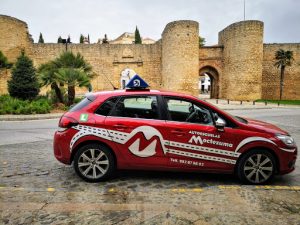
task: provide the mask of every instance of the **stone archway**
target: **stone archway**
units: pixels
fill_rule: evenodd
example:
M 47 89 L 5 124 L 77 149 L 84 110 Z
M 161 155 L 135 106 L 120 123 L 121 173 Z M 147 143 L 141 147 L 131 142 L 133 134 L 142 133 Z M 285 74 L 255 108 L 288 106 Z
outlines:
M 199 85 L 200 95 L 203 94 L 205 94 L 207 92 L 209 98 L 213 98 L 215 99 L 219 97 L 219 74 L 217 70 L 214 67 L 210 66 L 203 66 L 199 71 Z

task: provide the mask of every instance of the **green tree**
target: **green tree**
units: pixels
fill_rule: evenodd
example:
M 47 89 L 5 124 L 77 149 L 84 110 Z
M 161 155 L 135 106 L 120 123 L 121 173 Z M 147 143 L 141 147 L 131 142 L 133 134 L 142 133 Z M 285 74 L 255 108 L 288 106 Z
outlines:
M 80 35 L 80 43 L 83 43 L 84 41 L 84 37 L 81 33 Z
M 13 64 L 9 62 L 7 58 L 2 52 L 1 50 L 0 52 L 0 70 L 5 69 L 9 69 L 11 68 Z
M 39 38 L 38 44 L 39 43 L 44 43 L 44 39 L 43 38 L 42 33 L 40 33 Z
M 60 82 L 57 77 L 56 74 L 56 73 L 58 70 L 58 66 L 52 61 L 49 62 L 41 65 L 40 65 L 37 72 L 41 82 L 41 86 L 50 86 L 51 88 L 55 93 L 57 99 L 59 103 L 64 103 L 64 99 L 62 91 L 60 87 Z
M 81 87 L 85 87 L 89 88 L 90 84 L 90 77 L 85 73 L 83 68 L 61 68 L 55 74 L 59 81 L 62 82 L 67 85 L 68 93 L 68 100 L 67 105 L 71 106 L 74 102 L 75 96 L 75 87 L 77 86 Z
M 200 48 L 204 46 L 206 42 L 205 38 L 203 38 L 199 36 L 199 48 Z
M 280 49 L 275 52 L 275 59 L 276 61 L 274 65 L 275 66 L 278 68 L 280 68 L 280 100 L 282 100 L 282 96 L 284 83 L 284 75 L 286 66 L 291 66 L 292 64 L 293 59 L 294 61 L 293 55 L 293 51 L 289 51 L 289 50 L 286 51 L 282 49 Z
M 58 43 L 62 43 L 62 38 L 63 37 L 59 36 L 57 42 Z
M 135 42 L 133 43 L 138 44 L 142 44 L 142 41 L 139 30 L 138 29 L 136 25 L 135 34 Z
M 76 55 L 69 51 L 63 53 L 57 58 L 45 64 L 40 66 L 39 70 L 39 74 L 42 82 L 42 86 L 52 85 L 51 87 L 55 92 L 58 99 L 62 102 L 63 98 L 61 93 L 60 86 L 67 86 L 68 92 L 68 98 L 67 105 L 71 105 L 74 103 L 75 93 L 75 86 L 84 87 L 89 87 L 90 81 L 93 77 L 92 68 L 84 59 L 82 55 L 78 52 Z
M 35 69 L 33 65 L 32 60 L 26 56 L 24 50 L 22 50 L 20 56 L 18 57 L 16 62 L 12 70 L 12 75 L 11 80 L 8 81 L 8 90 L 11 96 L 14 97 L 22 99 L 31 99 L 35 98 L 38 94 L 40 89 L 39 90 L 39 85 L 38 80 L 36 76 Z

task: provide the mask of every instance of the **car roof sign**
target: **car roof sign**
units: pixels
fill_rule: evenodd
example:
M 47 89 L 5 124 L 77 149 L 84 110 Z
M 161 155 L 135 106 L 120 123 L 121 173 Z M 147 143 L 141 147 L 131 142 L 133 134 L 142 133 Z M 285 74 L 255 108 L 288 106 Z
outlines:
M 149 87 L 149 85 L 137 74 L 136 74 L 131 78 L 126 86 L 126 88 L 131 89 L 144 89 Z

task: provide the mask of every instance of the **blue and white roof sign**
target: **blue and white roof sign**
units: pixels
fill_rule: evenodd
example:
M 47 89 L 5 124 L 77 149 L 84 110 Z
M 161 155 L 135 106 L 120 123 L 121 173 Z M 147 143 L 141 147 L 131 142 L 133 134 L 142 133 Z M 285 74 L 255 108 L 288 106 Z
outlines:
M 149 85 L 137 74 L 135 74 L 129 81 L 127 85 L 126 84 L 126 88 L 135 89 L 141 89 L 149 87 Z

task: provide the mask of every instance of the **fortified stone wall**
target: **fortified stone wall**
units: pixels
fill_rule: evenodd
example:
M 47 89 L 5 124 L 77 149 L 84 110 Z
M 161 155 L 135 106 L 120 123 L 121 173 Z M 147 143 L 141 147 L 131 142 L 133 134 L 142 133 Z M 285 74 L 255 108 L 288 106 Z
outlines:
M 112 90 L 111 81 L 115 87 L 120 88 L 120 76 L 122 71 L 127 68 L 132 69 L 146 80 L 153 89 L 166 89 L 188 93 L 198 96 L 199 92 L 198 88 L 199 74 L 208 73 L 213 77 L 212 90 L 212 97 L 236 100 L 279 99 L 279 70 L 274 65 L 274 54 L 280 48 L 293 51 L 295 60 L 292 66 L 286 68 L 285 85 L 283 99 L 300 99 L 300 44 L 263 44 L 263 23 L 259 21 L 242 21 L 229 26 L 219 33 L 219 45 L 199 48 L 199 24 L 194 21 L 176 21 L 168 24 L 162 34 L 162 39 L 154 44 L 145 45 L 125 44 L 101 44 L 68 44 L 68 50 L 81 53 L 92 66 L 96 77 L 92 80 L 93 91 Z M 62 44 L 34 44 L 28 32 L 27 23 L 8 16 L 0 15 L 0 50 L 8 57 L 9 61 L 14 62 L 23 48 L 37 67 L 41 64 L 53 59 L 66 50 L 66 46 Z M 1 70 L 0 75 L 0 94 L 7 93 L 7 81 L 10 77 L 10 70 Z M 78 90 L 84 92 L 87 90 Z M 45 93 L 46 89 L 41 92 Z
M 279 99 L 280 91 L 280 69 L 274 66 L 275 62 L 275 52 L 280 49 L 293 51 L 294 62 L 292 62 L 292 66 L 287 66 L 285 70 L 284 84 L 283 91 L 283 99 L 300 99 L 300 43 L 295 44 L 264 44 L 263 55 L 263 62 L 262 85 L 262 99 Z
M 164 88 L 170 90 L 174 90 L 191 94 L 197 96 L 199 93 L 198 85 L 199 75 L 199 24 L 194 21 L 175 21 L 177 22 L 172 22 L 167 25 L 162 34 L 162 82 Z
M 219 45 L 224 45 L 224 50 L 223 54 L 224 66 L 222 79 L 219 81 L 222 83 L 220 91 L 222 97 L 230 99 L 241 100 L 255 100 L 261 98 L 262 67 L 263 51 L 263 23 L 259 21 L 244 21 L 236 23 L 229 26 L 219 33 Z
M 112 82 L 115 87 L 120 88 L 120 75 L 123 70 L 127 68 L 133 69 L 137 73 L 142 75 L 152 88 L 160 88 L 161 80 L 161 58 L 160 60 L 161 52 L 161 46 L 159 42 L 155 44 L 141 45 L 130 45 L 118 44 L 110 45 L 88 44 L 90 45 L 82 44 L 71 44 L 67 46 L 68 49 L 74 53 L 78 53 L 82 54 L 85 60 L 90 63 L 93 68 L 95 75 L 94 79 L 92 81 L 93 91 L 112 90 L 113 88 L 110 82 Z M 33 58 L 35 66 L 37 66 L 55 58 L 61 53 L 65 51 L 66 46 L 63 44 L 33 44 L 31 58 Z

